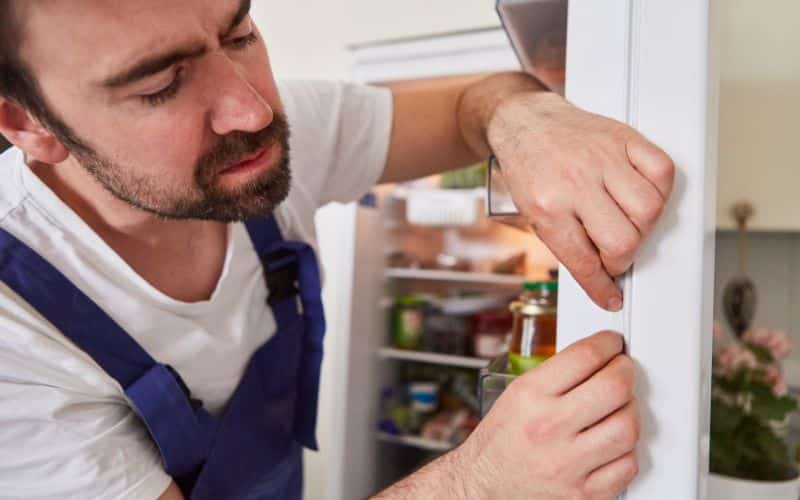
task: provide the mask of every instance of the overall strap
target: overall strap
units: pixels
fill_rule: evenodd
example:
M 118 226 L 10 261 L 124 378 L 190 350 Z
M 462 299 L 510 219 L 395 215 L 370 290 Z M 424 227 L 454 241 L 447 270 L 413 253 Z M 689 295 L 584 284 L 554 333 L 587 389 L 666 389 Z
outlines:
M 316 450 L 318 446 L 316 436 L 316 424 L 321 366 L 323 354 L 323 340 L 326 326 L 321 295 L 321 282 L 317 258 L 313 249 L 307 243 L 284 240 L 273 216 L 247 221 L 246 226 L 263 266 L 269 292 L 268 302 L 273 311 L 279 329 L 287 328 L 293 323 L 302 319 L 304 326 L 303 351 L 298 374 L 298 404 L 294 431 L 297 441 L 308 448 Z
M 118 382 L 144 422 L 160 451 L 167 471 L 177 479 L 194 471 L 204 460 L 213 435 L 204 437 L 214 425 L 203 411 L 195 412 L 199 405 L 191 403 L 188 390 L 176 372 L 167 366 L 159 364 L 120 326 L 95 303 L 51 264 L 7 231 L 0 229 L 0 279 L 87 354 L 110 376 Z

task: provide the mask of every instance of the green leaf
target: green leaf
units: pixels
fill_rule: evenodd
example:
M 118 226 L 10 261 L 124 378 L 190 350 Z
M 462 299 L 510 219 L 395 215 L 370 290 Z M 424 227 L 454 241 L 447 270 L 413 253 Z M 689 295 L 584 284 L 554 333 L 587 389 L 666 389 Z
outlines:
M 713 398 L 712 403 L 710 466 L 711 472 L 746 479 L 770 481 L 788 480 L 797 477 L 797 471 L 786 446 L 770 427 L 758 416 L 745 414 L 741 408 L 726 403 L 718 398 Z
M 752 381 L 749 389 L 752 395 L 751 406 L 751 413 L 762 420 L 781 421 L 790 413 L 797 409 L 797 401 L 790 397 L 777 397 L 766 383 Z
M 724 402 L 717 397 L 713 397 L 711 403 L 711 433 L 731 433 L 739 426 L 744 415 L 743 411 L 739 408 Z
M 775 360 L 771 352 L 766 347 L 759 345 L 747 343 L 744 343 L 745 347 L 749 349 L 756 357 L 759 362 L 764 363 L 774 363 Z

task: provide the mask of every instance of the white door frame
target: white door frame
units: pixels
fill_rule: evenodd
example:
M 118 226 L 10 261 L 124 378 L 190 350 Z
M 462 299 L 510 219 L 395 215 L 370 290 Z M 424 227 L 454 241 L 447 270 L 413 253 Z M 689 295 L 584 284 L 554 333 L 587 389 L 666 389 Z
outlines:
M 579 107 L 629 123 L 673 156 L 678 170 L 674 194 L 660 225 L 639 256 L 632 272 L 622 281 L 627 299 L 622 313 L 608 314 L 594 306 L 566 271 L 562 269 L 559 302 L 558 343 L 561 348 L 593 332 L 609 328 L 626 334 L 629 352 L 640 368 L 640 381 L 637 393 L 643 408 L 643 437 L 640 453 L 642 473 L 626 494 L 628 500 L 684 500 L 704 498 L 708 467 L 708 429 L 716 200 L 718 78 L 715 0 L 570 0 L 567 66 L 567 98 Z

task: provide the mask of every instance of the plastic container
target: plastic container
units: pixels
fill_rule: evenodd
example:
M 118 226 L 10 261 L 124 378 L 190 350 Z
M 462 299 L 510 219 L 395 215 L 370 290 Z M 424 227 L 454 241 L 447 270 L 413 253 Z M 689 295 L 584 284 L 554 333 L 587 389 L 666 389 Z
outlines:
M 508 372 L 508 355 L 504 354 L 494 359 L 486 368 L 481 370 L 479 384 L 480 411 L 481 417 L 484 417 L 489 411 L 496 401 L 509 385 L 518 376 Z

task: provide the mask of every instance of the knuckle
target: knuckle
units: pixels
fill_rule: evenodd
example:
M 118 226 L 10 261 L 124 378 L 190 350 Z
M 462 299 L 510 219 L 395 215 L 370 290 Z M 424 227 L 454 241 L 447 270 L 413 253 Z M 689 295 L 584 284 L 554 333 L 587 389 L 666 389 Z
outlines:
M 601 366 L 606 363 L 607 359 L 600 346 L 595 343 L 586 342 L 581 344 L 576 344 L 574 348 L 576 357 L 580 363 L 585 366 Z
M 657 176 L 664 181 L 672 181 L 675 174 L 675 165 L 671 158 L 666 153 L 662 153 L 656 161 L 653 167 L 656 176 Z
M 624 403 L 631 400 L 633 395 L 633 378 L 622 374 L 616 374 L 613 376 L 609 377 L 606 388 L 608 396 L 612 401 Z
M 595 276 L 600 270 L 602 266 L 599 256 L 592 254 L 585 254 L 576 258 L 571 270 L 575 278 L 580 281 L 583 280 L 587 280 Z
M 648 197 L 644 199 L 640 208 L 640 217 L 646 221 L 651 223 L 657 220 L 663 212 L 664 204 L 660 198 Z
M 631 450 L 636 446 L 639 441 L 640 435 L 639 427 L 633 418 L 622 418 L 616 427 L 612 440 L 619 448 L 626 451 Z
M 559 197 L 549 193 L 542 193 L 535 196 L 531 199 L 528 207 L 531 213 L 540 216 L 551 217 L 557 215 L 563 211 L 562 204 L 563 204 Z
M 630 356 L 623 354 L 619 354 L 613 361 L 614 365 L 618 371 L 626 377 L 631 378 L 631 382 L 634 377 L 635 371 L 635 364 L 633 360 Z
M 616 238 L 608 246 L 607 252 L 610 257 L 617 259 L 626 259 L 632 257 L 638 249 L 639 243 L 639 239 L 637 236 L 630 235 Z
M 621 480 L 624 484 L 628 484 L 634 480 L 638 475 L 640 471 L 639 463 L 637 457 L 632 455 L 623 459 L 620 468 Z

